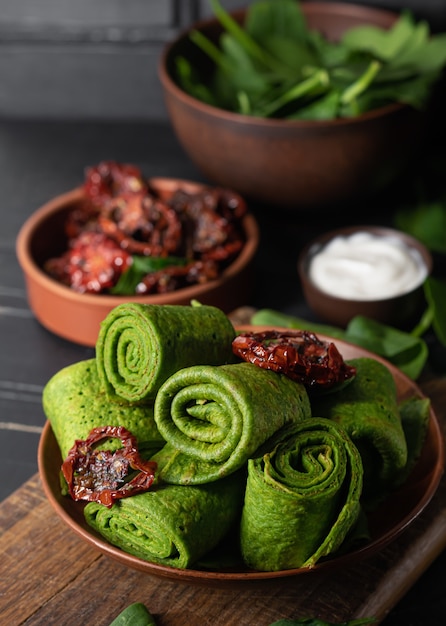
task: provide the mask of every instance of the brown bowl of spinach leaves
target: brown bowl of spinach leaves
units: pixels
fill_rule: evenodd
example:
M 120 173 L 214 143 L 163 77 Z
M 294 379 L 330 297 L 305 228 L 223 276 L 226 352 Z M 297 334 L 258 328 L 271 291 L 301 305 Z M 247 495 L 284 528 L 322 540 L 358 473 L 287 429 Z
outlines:
M 215 17 L 193 25 L 167 46 L 160 62 L 159 73 L 172 126 L 183 148 L 202 173 L 215 184 L 230 186 L 250 200 L 288 208 L 327 207 L 364 197 L 387 186 L 402 172 L 419 145 L 432 92 L 446 62 L 446 45 L 444 37 L 432 35 L 426 22 L 417 22 L 408 10 L 398 13 L 358 5 L 333 2 L 297 2 L 293 0 L 273 0 L 255 1 L 246 8 L 229 14 L 217 0 L 209 0 Z

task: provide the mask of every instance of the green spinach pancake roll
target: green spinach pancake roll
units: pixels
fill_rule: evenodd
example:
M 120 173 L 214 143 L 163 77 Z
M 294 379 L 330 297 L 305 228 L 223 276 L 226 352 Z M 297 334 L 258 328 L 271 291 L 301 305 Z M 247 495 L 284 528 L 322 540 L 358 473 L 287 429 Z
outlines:
M 91 502 L 86 505 L 84 512 L 87 523 L 111 543 L 129 553 L 147 561 L 178 568 L 187 568 L 216 546 L 238 521 L 240 516 L 246 475 L 241 476 L 237 473 L 225 479 L 211 484 L 196 486 L 163 485 L 137 495 L 119 500 L 110 508 Z
M 274 571 L 313 566 L 323 557 L 336 551 L 356 524 L 361 510 L 360 499 L 362 488 L 363 469 L 359 452 L 344 430 L 333 421 L 322 418 L 311 418 L 287 427 L 275 437 L 270 451 L 261 457 L 249 460 L 247 485 L 240 529 L 241 552 L 246 565 L 256 570 Z
M 315 397 L 312 401 L 313 414 L 331 419 L 342 425 L 358 448 L 361 454 L 364 468 L 364 502 L 368 500 L 371 505 L 391 488 L 406 465 L 408 456 L 406 440 L 399 411 L 395 381 L 389 369 L 383 363 L 371 358 L 358 358 L 347 362 L 356 368 L 356 376 L 351 383 L 336 393 L 324 396 Z
M 152 402 L 161 384 L 172 374 L 182 368 L 198 364 L 208 364 L 215 365 L 234 361 L 232 350 L 232 341 L 235 336 L 234 328 L 224 313 L 216 307 L 201 305 L 186 306 L 174 305 L 145 305 L 137 303 L 124 303 L 114 308 L 102 322 L 96 346 L 96 356 L 101 383 L 109 396 L 116 396 L 130 402 Z
M 287 423 L 299 421 L 310 416 L 310 403 L 304 386 L 280 374 L 244 362 L 219 366 L 195 366 L 181 370 L 169 378 L 159 390 L 155 403 L 155 420 L 160 433 L 167 443 L 153 458 L 158 464 L 158 476 L 161 481 L 179 484 L 200 484 L 219 479 L 241 468 L 263 443 Z
M 101 426 L 124 426 L 137 438 L 140 450 L 144 448 L 159 449 L 164 443 L 154 420 L 153 406 L 134 406 L 125 402 L 112 402 L 101 389 L 98 377 L 95 359 L 87 359 L 68 366 L 57 372 L 47 383 L 43 391 L 43 408 L 47 418 L 50 422 L 61 452 L 62 458 L 65 458 L 76 439 L 85 440 L 92 429 Z M 112 448 L 120 445 L 117 439 L 110 444 Z

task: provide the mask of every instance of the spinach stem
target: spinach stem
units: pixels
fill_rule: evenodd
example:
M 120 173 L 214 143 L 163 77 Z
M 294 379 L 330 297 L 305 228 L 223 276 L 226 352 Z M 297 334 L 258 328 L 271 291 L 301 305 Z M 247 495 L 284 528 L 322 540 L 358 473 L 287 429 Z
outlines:
M 327 71 L 323 69 L 318 69 L 313 75 L 297 84 L 280 96 L 263 109 L 262 114 L 266 117 L 270 116 L 283 106 L 288 103 L 304 96 L 313 94 L 318 88 L 322 87 L 327 88 L 330 82 L 329 76 Z
M 208 55 L 215 64 L 225 71 L 231 71 L 231 65 L 228 61 L 226 57 L 217 46 L 198 30 L 195 30 L 190 33 L 190 37 L 191 41 L 197 45 L 204 52 Z
M 245 91 L 241 91 L 237 93 L 237 99 L 239 106 L 239 112 L 242 114 L 249 115 L 251 112 L 251 107 L 249 98 L 246 92 Z
M 432 324 L 434 317 L 434 313 L 433 308 L 428 306 L 421 317 L 420 321 L 418 323 L 415 327 L 410 333 L 413 337 L 420 337 L 429 329 Z
M 277 72 L 282 75 L 289 74 L 289 70 L 274 57 L 269 54 L 247 33 L 245 29 L 236 22 L 231 16 L 220 4 L 217 0 L 209 0 L 215 15 L 222 25 L 240 44 L 254 58 L 270 69 Z
M 341 96 L 341 102 L 344 104 L 349 104 L 368 88 L 382 67 L 382 62 L 373 59 L 366 70 L 356 81 L 346 88 Z

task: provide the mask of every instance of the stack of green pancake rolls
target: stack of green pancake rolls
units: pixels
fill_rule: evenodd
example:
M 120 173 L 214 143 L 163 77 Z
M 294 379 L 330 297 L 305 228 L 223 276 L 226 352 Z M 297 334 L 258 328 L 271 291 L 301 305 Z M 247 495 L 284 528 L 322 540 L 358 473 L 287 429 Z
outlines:
M 44 412 L 50 423 L 61 452 L 61 456 L 64 460 L 76 440 L 85 440 L 92 429 L 101 426 L 124 426 L 136 436 L 140 448 L 158 449 L 165 443 L 157 428 L 154 418 L 153 405 L 136 406 L 125 402 L 111 401 L 101 386 L 98 376 L 95 359 L 88 359 L 68 366 L 57 372 L 45 385 L 42 398 Z M 114 448 L 121 443 L 115 438 L 108 447 Z
M 300 421 L 311 416 L 310 402 L 305 387 L 280 374 L 244 362 L 218 366 L 195 366 L 183 369 L 172 375 L 160 388 L 155 402 L 154 417 L 160 433 L 167 443 L 153 458 L 158 464 L 158 478 L 162 481 L 175 484 L 201 484 L 220 479 L 244 466 L 249 458 L 274 434 L 287 423 Z
M 382 363 L 372 358 L 351 359 L 348 363 L 356 368 L 356 376 L 352 382 L 336 393 L 318 396 L 312 400 L 312 415 L 328 418 L 342 425 L 360 451 L 364 467 L 363 503 L 372 503 L 390 490 L 405 467 L 408 459 L 407 443 L 401 420 L 397 397 L 396 385 L 390 370 Z
M 232 351 L 232 341 L 235 336 L 235 331 L 227 316 L 219 308 L 203 305 L 182 306 L 170 305 L 147 305 L 136 303 L 123 303 L 112 310 L 102 322 L 96 346 L 96 357 L 100 382 L 109 396 L 115 396 L 130 402 L 152 402 L 160 386 L 172 374 L 184 367 L 200 364 L 217 365 L 235 360 Z
M 90 501 L 86 506 L 84 512 L 87 523 L 111 543 L 131 554 L 148 561 L 177 568 L 188 568 L 217 545 L 240 518 L 244 487 L 244 476 L 235 473 L 227 478 L 216 482 L 198 486 L 184 486 L 170 485 L 158 486 L 144 493 L 120 500 L 110 508 Z
M 419 399 L 398 405 L 395 381 L 389 369 L 376 359 L 364 358 L 347 361 L 356 368 L 356 378 L 344 387 L 325 393 L 307 393 L 306 387 L 282 374 L 236 359 L 231 351 L 236 332 L 226 315 L 216 307 L 157 305 L 123 303 L 111 311 L 101 325 L 94 358 L 63 368 L 49 380 L 43 391 L 43 406 L 64 459 L 76 440 L 85 440 L 93 428 L 100 426 L 123 426 L 134 435 L 143 454 L 157 463 L 155 482 L 147 492 L 117 500 L 110 508 L 90 501 L 84 508 L 86 522 L 112 544 L 142 559 L 178 568 L 192 567 L 229 534 L 238 538 L 239 557 L 249 568 L 264 571 L 313 567 L 320 559 L 339 550 L 352 537 L 367 509 L 406 479 L 421 451 L 429 421 L 429 401 Z M 114 438 L 108 445 L 114 448 L 121 444 Z
M 240 530 L 241 551 L 246 564 L 255 570 L 273 571 L 314 566 L 319 559 L 337 550 L 357 521 L 361 509 L 360 502 L 363 473 L 361 458 L 357 449 L 343 429 L 333 421 L 322 418 L 311 418 L 288 426 L 273 439 L 269 452 L 248 462 L 248 477 Z

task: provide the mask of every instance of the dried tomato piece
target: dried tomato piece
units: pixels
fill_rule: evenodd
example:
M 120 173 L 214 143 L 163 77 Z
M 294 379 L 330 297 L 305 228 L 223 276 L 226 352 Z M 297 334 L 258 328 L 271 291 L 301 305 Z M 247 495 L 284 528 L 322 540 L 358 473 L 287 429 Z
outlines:
M 74 239 L 80 235 L 84 230 L 97 230 L 95 225 L 98 215 L 99 209 L 87 200 L 85 199 L 72 209 L 67 215 L 64 226 L 65 233 L 69 241 Z
M 115 500 L 130 496 L 148 490 L 154 481 L 157 464 L 152 461 L 143 461 L 139 454 L 136 437 L 132 433 L 122 426 L 104 426 L 92 429 L 86 440 L 76 440 L 61 468 L 64 477 L 68 485 L 69 493 L 74 500 L 96 501 L 110 508 Z M 122 447 L 112 452 L 95 448 L 96 443 L 108 438 L 117 438 L 121 440 Z M 131 478 L 133 471 L 138 472 Z
M 45 265 L 45 269 L 51 276 L 80 293 L 100 293 L 115 285 L 123 271 L 129 267 L 132 261 L 131 255 L 127 251 L 123 250 L 111 239 L 102 233 L 90 231 L 85 231 L 72 241 L 69 249 L 61 257 L 48 260 Z
M 243 360 L 250 362 L 260 367 L 281 373 L 296 381 L 301 383 L 310 388 L 329 388 L 336 384 L 344 382 L 356 375 L 356 369 L 346 363 L 333 342 L 324 341 L 318 338 L 314 333 L 307 331 L 278 331 L 272 330 L 256 333 L 242 333 L 233 340 L 233 353 Z
M 182 227 L 180 219 L 174 210 L 163 202 L 155 200 L 143 192 L 137 194 L 123 195 L 114 199 L 107 211 L 103 211 L 98 218 L 98 226 L 106 234 L 118 243 L 121 248 L 132 254 L 144 256 L 167 256 L 179 250 L 182 236 Z
M 209 188 L 195 193 L 190 193 L 180 189 L 174 193 L 169 203 L 177 212 L 182 214 L 189 224 L 188 232 L 189 236 L 188 248 L 193 256 L 205 260 L 213 260 L 226 263 L 239 253 L 244 244 L 244 237 L 241 225 L 241 219 L 247 211 L 247 206 L 243 201 L 228 190 L 219 188 Z
M 147 184 L 140 169 L 134 165 L 118 163 L 114 161 L 103 161 L 93 167 L 86 168 L 83 187 L 86 197 L 96 205 L 102 206 L 108 202 L 112 198 L 128 193 L 137 193 L 147 189 Z

